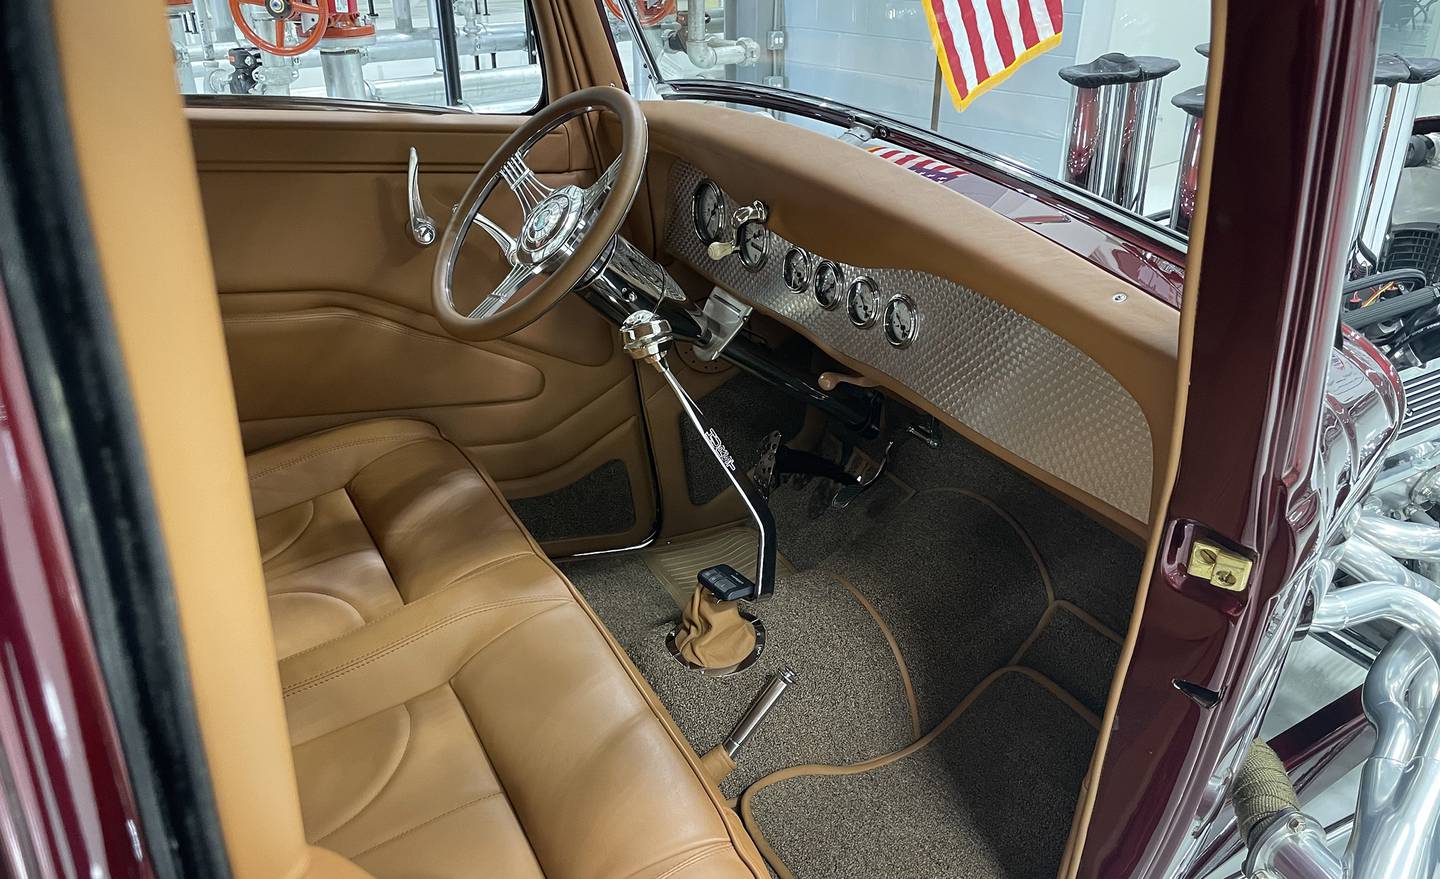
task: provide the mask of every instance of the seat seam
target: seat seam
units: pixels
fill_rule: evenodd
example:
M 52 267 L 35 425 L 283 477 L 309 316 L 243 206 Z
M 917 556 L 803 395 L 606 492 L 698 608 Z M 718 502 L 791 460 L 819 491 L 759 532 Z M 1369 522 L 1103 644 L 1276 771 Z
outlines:
M 406 610 L 410 607 L 444 590 L 437 590 L 437 592 L 423 597 L 415 602 L 405 602 L 403 595 L 399 596 L 402 604 L 373 619 L 367 621 L 366 625 L 374 625 Z M 494 568 L 498 568 L 518 559 L 523 558 L 533 557 L 533 554 L 527 552 L 511 555 L 494 561 L 488 566 L 477 569 L 464 576 L 468 577 L 485 572 Z M 352 634 L 347 633 L 327 640 L 290 656 L 285 658 L 289 659 L 314 652 L 330 645 Z M 556 600 L 562 600 L 567 597 L 556 596 Z M 456 583 L 452 583 L 443 588 L 449 588 Z M 396 586 L 397 596 L 399 591 Z
M 406 829 L 396 834 L 357 852 L 349 857 L 355 859 L 400 839 L 431 824 L 472 806 L 499 797 L 503 797 L 503 791 L 496 791 L 481 796 L 464 803 Z
M 400 774 L 406 760 L 410 756 L 414 735 L 415 720 L 407 703 L 401 703 L 400 707 L 406 719 L 406 735 L 400 759 L 379 789 L 363 804 L 356 809 L 337 826 L 325 835 L 314 840 L 312 844 L 319 844 L 329 839 L 354 822 L 380 798 Z
M 315 498 L 311 498 L 301 502 L 307 506 L 308 515 L 305 523 L 297 533 L 287 542 L 267 557 L 262 554 L 262 567 L 274 561 L 294 547 L 305 535 L 314 523 L 316 518 L 316 511 Z M 275 515 L 300 504 L 280 510 L 270 515 Z
M 432 434 L 392 434 L 383 436 L 356 440 L 327 447 L 272 466 L 253 474 L 248 478 L 251 482 L 301 463 L 345 449 L 371 444 L 403 439 L 412 440 L 407 445 L 428 439 L 439 439 Z
M 645 873 L 657 862 L 652 863 L 630 873 L 627 877 L 639 877 L 645 875 L 652 875 L 652 879 L 668 879 L 701 861 L 725 849 L 733 849 L 728 839 L 719 838 L 696 844 L 684 859 L 658 874 L 649 874 Z M 673 854 L 658 860 L 662 861 L 674 856 Z
M 573 604 L 569 597 L 551 597 L 518 599 L 471 607 L 446 617 L 406 637 L 290 686 L 284 689 L 285 698 L 339 678 L 418 642 L 440 630 L 469 617 L 509 607 L 531 604 Z M 470 662 L 478 651 L 463 662 Z M 533 616 L 519 622 L 527 622 Z

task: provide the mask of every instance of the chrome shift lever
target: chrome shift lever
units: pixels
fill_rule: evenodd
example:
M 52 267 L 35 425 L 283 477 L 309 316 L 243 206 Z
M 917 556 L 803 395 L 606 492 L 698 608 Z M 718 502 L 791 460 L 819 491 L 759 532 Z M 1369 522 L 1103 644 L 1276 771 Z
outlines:
M 672 329 L 668 321 L 649 311 L 641 310 L 633 313 L 624 321 L 620 329 L 622 348 L 636 360 L 653 366 L 676 396 L 692 425 L 741 497 L 760 532 L 755 595 L 741 597 L 752 600 L 771 596 L 775 588 L 776 536 L 774 521 L 767 503 L 747 474 L 740 470 L 716 430 L 705 423 L 702 412 L 677 379 L 666 362 L 666 349 L 673 340 Z

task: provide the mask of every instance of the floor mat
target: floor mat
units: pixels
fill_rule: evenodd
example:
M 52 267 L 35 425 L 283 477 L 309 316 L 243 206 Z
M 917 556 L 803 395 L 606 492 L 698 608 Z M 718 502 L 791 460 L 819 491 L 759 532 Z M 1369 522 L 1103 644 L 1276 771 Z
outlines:
M 757 779 L 780 768 L 806 762 L 858 762 L 893 750 L 915 739 L 916 727 L 903 676 L 883 629 L 857 599 L 838 580 L 820 571 L 780 576 L 775 597 L 753 607 L 766 626 L 767 649 L 753 667 L 727 678 L 709 678 L 682 666 L 665 647 L 664 637 L 678 617 L 678 606 L 638 554 L 566 562 L 564 569 L 657 693 L 698 754 L 719 744 L 772 674 L 787 665 L 798 677 L 739 756 L 738 767 L 721 787 L 727 796 L 734 796 Z
M 1057 871 L 1095 739 L 1097 719 L 1047 679 L 1030 669 L 1006 667 L 987 677 L 932 733 L 898 753 L 852 767 L 799 767 L 766 778 L 746 792 L 740 803 L 742 817 L 776 871 L 787 879 L 867 879 L 878 876 L 967 877 L 1053 877 Z
M 754 581 L 757 565 L 758 532 L 748 527 L 741 526 L 722 529 L 710 534 L 667 543 L 644 551 L 641 556 L 651 573 L 663 586 L 679 608 L 687 603 L 696 585 L 699 571 L 714 565 L 727 564 Z M 782 575 L 792 570 L 784 557 L 777 557 L 777 571 Z

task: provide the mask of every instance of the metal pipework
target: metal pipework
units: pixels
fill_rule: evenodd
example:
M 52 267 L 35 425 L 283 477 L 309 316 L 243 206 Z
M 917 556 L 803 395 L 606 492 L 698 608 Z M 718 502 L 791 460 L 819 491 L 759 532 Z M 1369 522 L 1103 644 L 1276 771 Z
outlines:
M 1368 541 L 1392 556 L 1399 558 L 1431 562 L 1440 562 L 1440 529 L 1426 524 L 1395 520 L 1378 514 L 1365 512 L 1356 520 L 1355 534 Z
M 1204 124 L 1205 87 L 1201 85 L 1184 91 L 1172 98 L 1171 103 L 1186 114 L 1186 129 L 1183 137 L 1175 189 L 1169 220 L 1171 227 L 1178 232 L 1188 234 L 1198 202 L 1200 153 L 1201 140 Z
M 542 91 L 541 73 L 539 65 L 523 65 L 511 67 L 461 71 L 459 79 L 462 93 L 471 95 L 466 104 L 484 106 L 524 102 L 523 110 L 532 106 Z M 443 72 L 420 76 L 374 81 L 367 84 L 368 98 L 379 101 L 419 103 L 442 103 L 445 97 L 445 82 Z
M 1058 74 L 1074 88 L 1060 178 L 1137 213 L 1142 211 L 1160 95 L 1160 80 L 1180 66 L 1178 60 L 1153 56 L 1129 56 L 1111 52 L 1090 63 L 1063 68 Z
M 1425 58 L 1413 59 L 1390 54 L 1380 56 L 1377 60 L 1361 168 L 1363 176 L 1356 220 L 1355 238 L 1377 256 L 1383 248 L 1405 157 L 1405 149 L 1412 131 L 1419 97 L 1419 86 L 1440 75 L 1440 60 Z
M 690 0 L 684 35 L 685 53 L 693 65 L 702 70 L 707 70 L 730 65 L 752 65 L 758 62 L 759 45 L 755 40 L 744 37 L 733 40 L 707 34 L 704 0 Z
M 796 674 L 788 667 L 782 669 L 772 677 L 765 687 L 754 699 L 743 716 L 723 742 L 722 746 L 726 754 L 733 760 L 778 701 L 788 686 L 796 682 Z
M 1440 604 L 1403 582 L 1373 581 L 1332 591 L 1315 611 L 1311 630 L 1328 633 L 1379 620 L 1399 624 L 1423 646 L 1427 655 L 1423 661 L 1399 637 L 1383 652 L 1366 680 L 1367 710 L 1380 733 L 1380 745 L 1363 766 L 1355 829 L 1345 858 L 1353 876 L 1416 879 L 1433 876 L 1437 864 L 1434 839 L 1440 818 L 1440 712 L 1430 711 L 1414 749 L 1414 700 L 1406 700 L 1407 682 L 1420 666 L 1440 656 Z

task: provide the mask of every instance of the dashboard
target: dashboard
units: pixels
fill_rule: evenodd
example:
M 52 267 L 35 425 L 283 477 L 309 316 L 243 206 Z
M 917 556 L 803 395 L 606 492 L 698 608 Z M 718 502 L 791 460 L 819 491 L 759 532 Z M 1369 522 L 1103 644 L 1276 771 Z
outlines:
M 780 320 L 858 371 L 884 377 L 885 384 L 932 413 L 1141 524 L 1149 519 L 1154 448 L 1149 424 L 1137 401 L 1110 372 L 1065 338 L 991 296 L 944 277 L 913 269 L 857 264 L 840 254 L 781 237 L 770 224 L 785 207 L 738 200 L 693 164 L 678 159 L 669 170 L 662 248 L 711 282 L 760 311 Z M 865 223 L 867 219 L 836 207 L 833 223 Z

